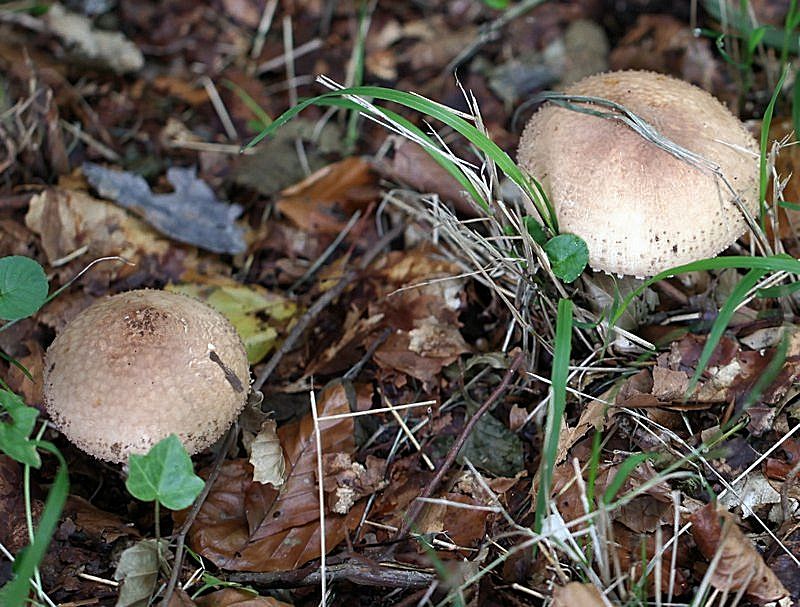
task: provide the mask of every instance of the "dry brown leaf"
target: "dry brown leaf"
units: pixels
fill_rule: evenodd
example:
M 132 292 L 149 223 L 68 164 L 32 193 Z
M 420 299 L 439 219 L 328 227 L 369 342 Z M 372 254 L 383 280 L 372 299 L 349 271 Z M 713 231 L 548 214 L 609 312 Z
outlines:
M 290 604 L 271 597 L 254 596 L 251 592 L 233 588 L 225 588 L 200 597 L 196 601 L 197 607 L 291 607 Z
M 610 408 L 607 404 L 612 397 L 615 388 L 610 388 L 586 406 L 582 412 L 577 424 L 574 428 L 564 427 L 559 435 L 556 463 L 562 463 L 570 448 L 577 442 L 592 428 L 603 429 L 605 422 L 611 419 L 616 411 L 614 408 Z
M 564 586 L 558 586 L 553 589 L 553 600 L 550 607 L 606 607 L 609 603 L 605 601 L 602 594 L 594 585 L 577 582 L 571 582 Z
M 252 481 L 252 467 L 245 459 L 226 462 L 188 537 L 193 548 L 222 568 L 241 571 L 265 571 L 290 570 L 320 555 L 319 507 L 315 477 L 316 453 L 313 419 L 310 413 L 298 421 L 281 427 L 278 435 L 286 457 L 288 476 L 280 490 Z M 351 452 L 355 449 L 352 417 L 320 422 L 323 453 Z M 326 540 L 329 551 L 344 539 L 346 531 L 358 523 L 363 508 L 360 504 L 344 516 L 333 514 L 326 516 Z M 324 391 L 318 398 L 317 409 L 320 416 L 348 413 L 350 408 L 344 388 L 338 385 Z M 371 406 L 371 388 L 363 387 L 357 390 L 357 406 L 361 409 Z M 184 512 L 176 514 L 176 520 L 182 521 L 185 516 Z
M 376 180 L 369 164 L 361 158 L 351 157 L 321 169 L 297 184 L 285 189 L 276 205 L 277 209 L 308 234 L 320 234 L 335 236 L 341 232 L 352 214 L 376 198 L 372 191 Z
M 698 547 L 705 558 L 711 561 L 721 552 L 711 576 L 711 585 L 721 590 L 737 591 L 744 587 L 748 598 L 759 603 L 776 601 L 788 596 L 788 591 L 765 563 L 761 555 L 744 535 L 731 514 L 713 502 L 691 514 L 692 534 Z

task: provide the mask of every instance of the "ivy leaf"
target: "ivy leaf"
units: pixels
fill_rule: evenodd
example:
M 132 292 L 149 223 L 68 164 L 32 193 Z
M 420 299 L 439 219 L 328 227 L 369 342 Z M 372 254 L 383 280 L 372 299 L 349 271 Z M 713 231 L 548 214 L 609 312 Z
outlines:
M 48 291 L 48 283 L 44 270 L 35 260 L 22 256 L 7 256 L 0 259 L 0 318 L 6 320 L 16 320 L 32 315 L 46 302 Z
M 588 246 L 582 238 L 573 234 L 561 234 L 552 238 L 544 245 L 544 249 L 547 254 L 551 264 L 553 272 L 557 277 L 567 282 L 572 282 L 578 278 L 588 263 L 589 255 Z
M 34 442 L 30 440 L 30 436 L 34 429 L 38 412 L 35 408 L 26 405 L 20 396 L 8 390 L 0 390 L 0 415 L 7 414 L 11 421 L 0 421 L 0 450 L 18 462 L 36 468 L 40 468 L 41 460 Z
M 129 458 L 129 476 L 126 482 L 126 488 L 132 496 L 143 501 L 157 501 L 170 510 L 180 510 L 190 506 L 205 486 L 203 480 L 194 473 L 192 462 L 183 445 L 175 434 L 173 434 L 154 445 L 146 455 L 131 454 Z

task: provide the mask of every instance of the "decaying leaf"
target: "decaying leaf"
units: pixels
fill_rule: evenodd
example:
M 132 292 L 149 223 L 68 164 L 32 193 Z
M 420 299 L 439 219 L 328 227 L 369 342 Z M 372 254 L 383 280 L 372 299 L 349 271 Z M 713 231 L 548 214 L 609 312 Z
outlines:
M 153 194 L 146 180 L 140 176 L 129 172 L 111 170 L 87 161 L 81 169 L 91 185 L 103 196 L 115 201 L 119 205 L 137 214 L 157 230 L 175 240 L 217 253 L 235 254 L 244 252 L 246 248 L 243 236 L 243 229 L 234 222 L 242 212 L 241 206 L 234 204 L 226 204 L 218 200 L 209 186 L 197 177 L 194 169 L 173 167 L 167 171 L 167 180 L 173 185 L 175 192 L 168 194 Z
M 277 433 L 285 453 L 288 475 L 280 490 L 252 481 L 252 465 L 241 459 L 226 462 L 219 478 L 203 506 L 189 534 L 190 543 L 194 549 L 220 567 L 231 570 L 256 571 L 290 570 L 320 555 L 319 506 L 315 476 L 316 452 L 313 420 L 310 413 L 298 421 L 282 426 Z M 355 449 L 352 417 L 320 422 L 323 453 L 352 453 Z M 362 506 L 351 508 L 347 515 L 327 514 L 326 519 L 326 544 L 329 551 L 344 539 L 346 531 L 358 524 Z M 324 391 L 318 398 L 317 408 L 320 416 L 348 413 L 350 406 L 345 390 L 340 384 Z M 357 389 L 357 408 L 371 407 L 371 388 Z M 183 520 L 184 512 L 176 515 L 178 521 Z
M 704 557 L 710 561 L 719 553 L 716 565 L 711 575 L 711 585 L 721 590 L 737 591 L 742 588 L 746 588 L 746 594 L 751 600 L 761 603 L 776 601 L 788 596 L 788 592 L 780 581 L 764 562 L 763 558 L 748 539 L 744 535 L 731 514 L 715 503 L 711 503 L 691 514 L 693 537 Z
M 168 546 L 167 540 L 146 539 L 138 542 L 123 552 L 114 575 L 115 580 L 122 581 L 117 602 L 115 607 L 147 607 L 159 576 L 159 549 L 162 559 L 167 554 Z M 157 542 L 161 542 L 160 549 Z
M 120 74 L 138 71 L 144 66 L 144 56 L 137 46 L 118 32 L 111 32 L 95 28 L 90 19 L 83 15 L 66 10 L 61 4 L 54 3 L 49 8 L 44 18 L 49 28 L 62 39 L 68 50 L 68 55 L 78 62 L 90 65 L 98 65 Z
M 346 453 L 323 454 L 324 491 L 330 495 L 329 506 L 331 511 L 340 514 L 347 514 L 359 498 L 375 493 L 388 485 L 384 478 L 386 462 L 369 454 L 364 465 L 352 461 L 350 454 Z
M 278 489 L 283 483 L 285 478 L 286 466 L 284 455 L 276 430 L 276 422 L 270 419 L 264 421 L 259 432 L 253 440 L 250 446 L 250 456 L 249 461 L 253 468 L 253 481 L 264 484 L 269 483 Z

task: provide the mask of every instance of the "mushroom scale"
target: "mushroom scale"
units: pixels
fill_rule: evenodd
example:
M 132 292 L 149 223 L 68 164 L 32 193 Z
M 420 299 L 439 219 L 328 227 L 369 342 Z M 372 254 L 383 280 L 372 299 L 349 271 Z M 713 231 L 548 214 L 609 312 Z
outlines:
M 129 453 L 142 453 L 173 432 L 178 436 L 190 454 L 198 452 L 218 439 L 231 424 L 245 405 L 249 386 L 249 364 L 244 346 L 234 327 L 220 313 L 201 302 L 181 294 L 145 289 L 125 292 L 95 303 L 72 320 L 56 338 L 46 353 L 44 376 L 45 405 L 54 424 L 69 440 L 88 453 L 100 459 L 115 462 L 126 461 Z
M 655 145 L 619 121 L 591 115 L 547 103 L 530 119 L 521 137 L 518 152 L 519 165 L 540 181 L 555 209 L 560 231 L 578 235 L 588 243 L 590 267 L 619 275 L 651 276 L 671 267 L 718 254 L 745 232 L 746 223 L 726 185 L 709 170 L 698 168 Z M 566 89 L 566 94 L 598 97 L 619 103 L 654 127 L 664 137 L 718 165 L 748 211 L 755 214 L 758 207 L 759 146 L 753 137 L 731 112 L 709 93 L 684 81 L 656 73 L 640 71 L 619 71 L 589 76 Z

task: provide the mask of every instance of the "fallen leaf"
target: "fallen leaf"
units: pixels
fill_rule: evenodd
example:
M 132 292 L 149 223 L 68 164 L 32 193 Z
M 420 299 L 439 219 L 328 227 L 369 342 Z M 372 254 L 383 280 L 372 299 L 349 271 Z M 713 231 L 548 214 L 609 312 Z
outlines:
M 282 426 L 277 433 L 285 453 L 288 475 L 280 490 L 252 481 L 252 468 L 246 460 L 226 461 L 219 478 L 200 511 L 189 535 L 190 543 L 195 550 L 222 568 L 240 571 L 270 571 L 295 569 L 320 554 L 319 504 L 315 479 L 316 457 L 314 426 L 312 417 L 309 413 L 299 421 Z M 323 454 L 340 452 L 351 453 L 355 450 L 352 417 L 320 422 Z M 358 524 L 364 506 L 360 505 L 344 516 L 332 514 L 326 516 L 326 545 L 330 551 L 344 539 L 346 531 Z M 319 417 L 351 412 L 345 388 L 337 384 L 319 395 L 317 405 Z M 361 409 L 371 407 L 371 388 L 364 386 L 356 390 L 357 398 L 356 406 Z M 185 511 L 175 515 L 179 525 L 185 515 Z
M 715 503 L 711 503 L 692 513 L 690 519 L 692 523 L 692 534 L 698 547 L 705 558 L 710 561 L 720 554 L 710 579 L 711 585 L 720 590 L 735 592 L 743 588 L 750 599 L 760 603 L 776 601 L 788 596 L 788 592 L 780 581 L 764 562 L 762 557 L 752 544 L 744 535 L 731 514 Z
M 256 595 L 251 592 L 234 588 L 225 588 L 200 597 L 196 601 L 197 607 L 292 607 L 290 604 L 271 597 L 264 597 Z
M 277 209 L 308 234 L 318 234 L 334 237 L 342 231 L 353 213 L 375 200 L 377 193 L 375 189 L 376 177 L 368 163 L 363 158 L 349 157 L 339 162 L 323 167 L 302 181 L 284 190 L 276 205 Z
M 44 19 L 49 29 L 60 37 L 66 46 L 67 54 L 74 62 L 103 67 L 119 74 L 139 71 L 144 65 L 144 56 L 137 46 L 118 32 L 111 32 L 95 28 L 90 19 L 85 16 L 66 10 L 61 4 L 53 3 L 45 14 Z
M 604 598 L 602 593 L 592 584 L 586 584 L 578 582 L 571 582 L 564 586 L 556 586 L 553 590 L 553 600 L 550 607 L 607 607 L 608 603 Z
M 140 541 L 123 551 L 113 578 L 122 582 L 115 607 L 147 607 L 156 585 L 160 571 L 159 562 L 159 555 L 165 559 L 169 548 L 167 540 L 146 539 Z
M 286 464 L 282 448 L 276 430 L 276 424 L 274 420 L 269 419 L 264 421 L 259 432 L 250 445 L 250 456 L 249 461 L 253 468 L 253 481 L 264 484 L 270 483 L 274 487 L 278 489 L 285 481 Z
M 295 303 L 283 296 L 269 291 L 260 285 L 254 284 L 243 285 L 228 277 L 215 277 L 207 279 L 204 283 L 184 283 L 167 285 L 166 290 L 181 293 L 203 301 L 224 315 L 237 330 L 245 345 L 250 363 L 254 364 L 262 360 L 279 342 L 281 337 L 285 335 L 299 310 Z
M 145 179 L 133 173 L 107 169 L 94 163 L 86 162 L 81 169 L 91 185 L 103 196 L 111 199 L 121 206 L 139 215 L 157 230 L 173 239 L 217 253 L 237 254 L 246 251 L 242 228 L 234 223 L 243 210 L 237 204 L 226 204 L 218 200 L 210 187 L 196 176 L 194 169 L 173 167 L 168 170 L 167 179 L 174 188 L 174 192 L 169 194 L 153 194 Z

